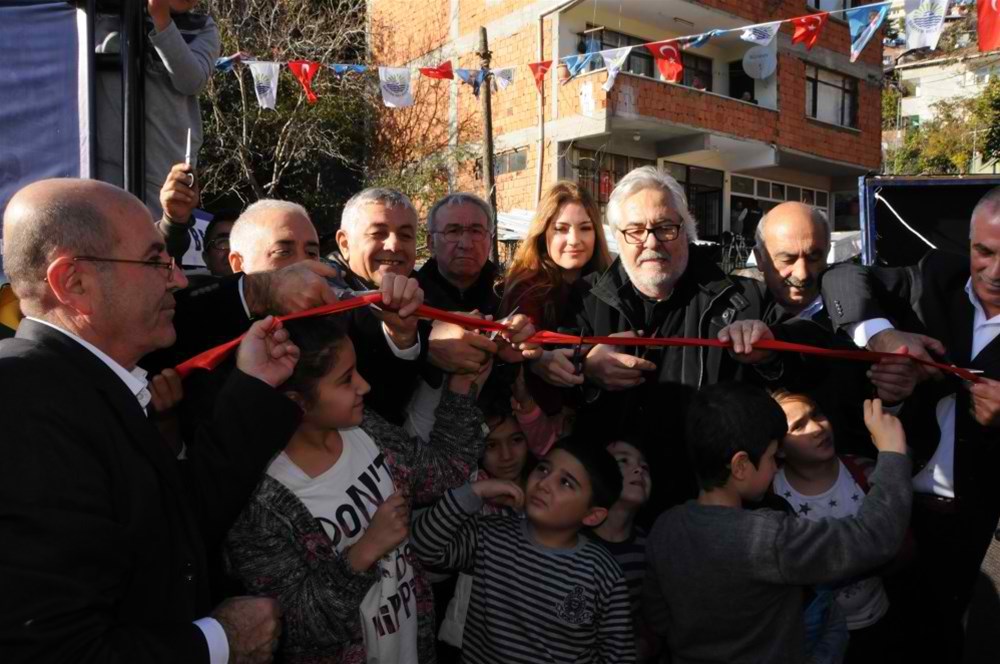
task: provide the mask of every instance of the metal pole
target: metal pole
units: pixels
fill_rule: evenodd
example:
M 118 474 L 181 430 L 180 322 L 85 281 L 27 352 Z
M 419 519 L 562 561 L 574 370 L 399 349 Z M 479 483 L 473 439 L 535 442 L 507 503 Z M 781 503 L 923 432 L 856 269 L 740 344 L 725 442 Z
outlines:
M 481 88 L 484 133 L 483 152 L 483 173 L 487 199 L 493 212 L 493 225 L 494 231 L 492 241 L 491 258 L 495 264 L 499 266 L 499 255 L 496 192 L 494 174 L 494 159 L 491 96 L 491 80 L 492 76 L 490 72 L 491 53 L 488 48 L 488 39 L 486 27 L 480 27 L 480 35 L 479 54 L 481 61 L 481 69 L 484 73 Z
M 123 10 L 121 28 L 121 53 L 123 128 L 123 185 L 126 190 L 144 201 L 144 109 L 143 62 L 144 50 L 143 17 L 144 3 L 127 1 L 122 4 Z

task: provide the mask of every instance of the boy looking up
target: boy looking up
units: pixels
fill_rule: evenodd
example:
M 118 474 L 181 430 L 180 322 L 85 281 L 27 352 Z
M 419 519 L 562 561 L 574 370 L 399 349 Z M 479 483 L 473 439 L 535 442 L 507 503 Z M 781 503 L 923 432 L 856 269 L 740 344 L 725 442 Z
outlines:
M 620 566 L 602 546 L 579 534 L 582 528 L 599 526 L 622 491 L 622 476 L 614 459 L 604 449 L 592 448 L 571 437 L 558 442 L 528 476 L 525 490 L 507 480 L 488 480 L 453 489 L 415 520 L 410 540 L 419 559 L 429 565 L 469 572 L 474 578 L 463 643 L 462 661 L 491 663 L 584 662 L 607 664 L 632 664 L 636 658 L 627 587 Z M 526 519 L 501 514 L 480 516 L 483 502 L 493 500 L 524 507 Z
M 868 496 L 853 519 L 812 521 L 769 509 L 743 510 L 743 503 L 760 501 L 776 474 L 775 453 L 788 428 L 783 410 L 760 388 L 731 382 L 710 387 L 695 395 L 687 420 L 687 442 L 700 487 L 699 498 L 661 514 L 648 538 L 647 557 L 650 566 L 644 591 L 643 610 L 651 627 L 667 638 L 674 663 L 701 662 L 800 664 L 804 659 L 803 586 L 831 583 L 856 577 L 892 559 L 901 545 L 911 510 L 910 462 L 905 453 L 905 437 L 898 419 L 882 410 L 881 400 L 865 401 L 864 420 L 879 453 Z

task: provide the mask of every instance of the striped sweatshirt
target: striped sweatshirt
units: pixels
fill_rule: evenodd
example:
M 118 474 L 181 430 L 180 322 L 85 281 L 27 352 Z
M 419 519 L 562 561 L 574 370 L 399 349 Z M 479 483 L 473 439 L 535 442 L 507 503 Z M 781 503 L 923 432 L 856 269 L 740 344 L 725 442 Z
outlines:
M 467 664 L 520 663 L 561 663 L 634 664 L 635 648 L 628 592 L 623 573 L 613 556 L 600 545 L 581 535 L 575 548 L 554 550 L 534 542 L 527 520 L 504 515 L 480 516 L 482 501 L 473 492 L 470 483 L 449 492 L 431 508 L 420 514 L 413 523 L 410 542 L 419 559 L 427 565 L 468 572 L 474 579 L 464 635 L 462 661 Z

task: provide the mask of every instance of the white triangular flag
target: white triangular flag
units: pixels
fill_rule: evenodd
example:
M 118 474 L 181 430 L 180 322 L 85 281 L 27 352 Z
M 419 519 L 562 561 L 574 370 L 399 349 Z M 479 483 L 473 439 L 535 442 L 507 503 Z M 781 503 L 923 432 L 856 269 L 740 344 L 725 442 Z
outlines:
M 905 0 L 905 16 L 906 48 L 910 50 L 924 47 L 934 50 L 943 31 L 948 2 L 944 0 Z
M 260 106 L 267 109 L 275 109 L 279 75 L 281 63 L 265 61 L 254 61 L 247 63 L 253 75 L 255 92 Z
M 765 46 L 770 44 L 780 29 L 781 25 L 781 21 L 753 25 L 745 27 L 741 35 L 742 40 Z
M 491 70 L 493 77 L 495 88 L 500 90 L 504 90 L 513 83 L 516 67 L 507 67 L 500 69 L 495 69 Z
M 607 70 L 607 80 L 602 86 L 605 91 L 610 91 L 614 84 L 617 75 L 624 65 L 629 55 L 632 48 L 631 46 L 599 51 Z
M 411 69 L 404 67 L 399 68 L 385 67 L 379 67 L 380 86 L 384 105 L 391 108 L 400 108 L 412 106 L 414 102 L 411 89 Z

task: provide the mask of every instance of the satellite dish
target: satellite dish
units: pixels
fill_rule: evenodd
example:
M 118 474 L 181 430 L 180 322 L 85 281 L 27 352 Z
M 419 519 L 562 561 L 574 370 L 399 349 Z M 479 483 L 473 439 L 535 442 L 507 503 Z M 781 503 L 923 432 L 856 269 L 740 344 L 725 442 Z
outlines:
M 748 76 L 754 79 L 760 80 L 768 78 L 775 73 L 777 66 L 777 51 L 770 46 L 763 46 L 759 45 L 749 49 L 745 54 L 743 58 L 743 67 Z

